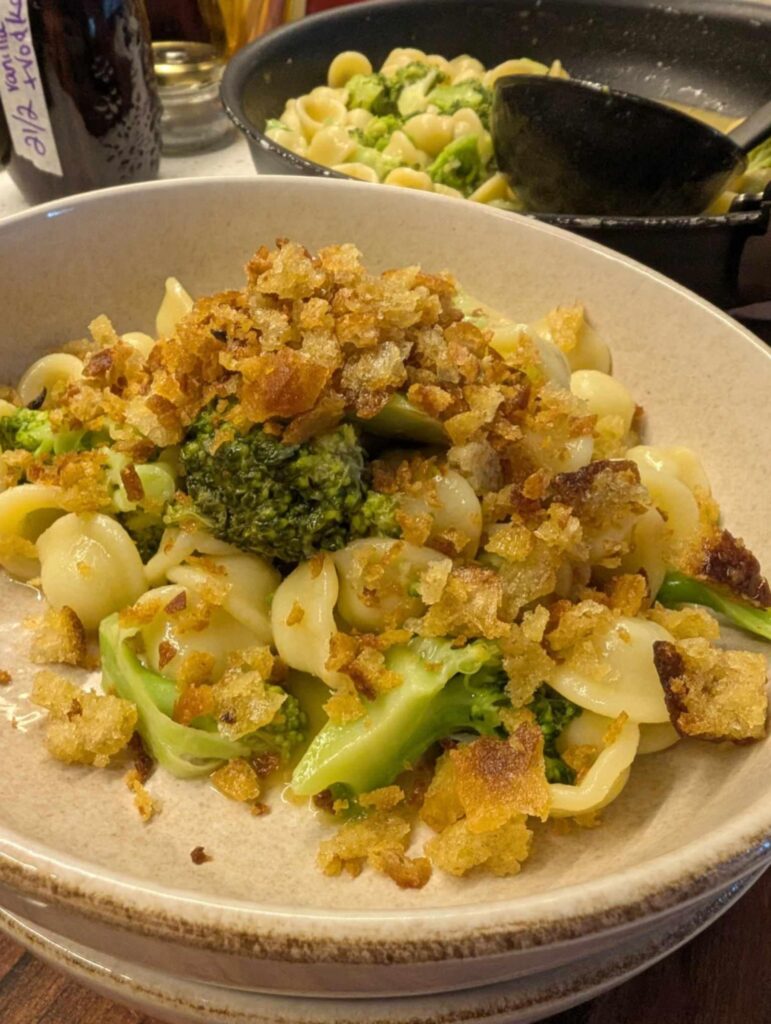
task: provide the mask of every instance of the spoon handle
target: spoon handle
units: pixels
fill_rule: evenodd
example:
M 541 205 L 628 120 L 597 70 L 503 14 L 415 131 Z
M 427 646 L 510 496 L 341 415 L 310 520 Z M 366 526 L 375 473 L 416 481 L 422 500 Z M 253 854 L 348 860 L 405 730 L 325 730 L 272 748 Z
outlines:
M 746 153 L 771 134 L 771 100 L 755 111 L 738 126 L 729 133 L 729 138 Z

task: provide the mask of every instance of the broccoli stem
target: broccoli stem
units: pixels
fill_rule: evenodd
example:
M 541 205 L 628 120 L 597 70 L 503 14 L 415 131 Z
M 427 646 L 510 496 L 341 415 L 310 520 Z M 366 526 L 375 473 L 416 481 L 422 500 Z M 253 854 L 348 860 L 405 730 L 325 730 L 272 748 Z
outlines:
M 362 429 L 377 436 L 415 441 L 427 444 L 448 446 L 449 439 L 441 422 L 418 409 L 403 395 L 393 394 L 385 405 L 373 418 L 356 420 Z
M 669 570 L 655 598 L 662 604 L 671 607 L 681 604 L 695 604 L 708 607 L 722 614 L 738 627 L 771 642 L 771 609 L 762 609 L 727 596 L 715 587 L 674 570 Z
M 475 715 L 474 696 L 471 690 L 464 700 L 460 692 L 447 688 L 448 701 L 436 699 L 455 675 L 472 676 L 491 662 L 500 663 L 496 646 L 479 640 L 463 648 L 453 648 L 451 640 L 414 640 L 408 645 L 391 648 L 386 659 L 388 668 L 402 676 L 402 683 L 367 704 L 367 713 L 355 721 L 341 724 L 329 721 L 318 734 L 295 769 L 291 785 L 296 794 L 303 796 L 314 795 L 336 784 L 344 785 L 357 794 L 388 785 L 403 771 L 414 764 L 434 742 L 463 728 L 476 729 L 475 720 L 480 719 L 479 731 L 494 729 L 499 722 L 489 714 L 489 702 L 480 715 Z M 502 688 L 495 687 L 495 699 L 502 698 Z
M 166 769 L 179 778 L 189 779 L 208 775 L 224 761 L 249 754 L 250 746 L 225 739 L 217 734 L 181 725 L 170 718 L 176 698 L 176 687 L 174 683 L 143 667 L 126 641 L 115 613 L 100 624 L 99 637 L 104 680 L 118 695 L 136 706 L 138 715 L 137 730 L 150 754 Z

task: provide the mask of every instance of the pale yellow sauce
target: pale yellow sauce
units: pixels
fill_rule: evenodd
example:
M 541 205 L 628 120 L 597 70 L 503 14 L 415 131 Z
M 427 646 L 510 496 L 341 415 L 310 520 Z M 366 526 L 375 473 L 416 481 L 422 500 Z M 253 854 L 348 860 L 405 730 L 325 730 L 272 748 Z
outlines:
M 726 134 L 739 125 L 745 118 L 737 117 L 673 101 L 663 101 L 667 105 L 717 129 Z

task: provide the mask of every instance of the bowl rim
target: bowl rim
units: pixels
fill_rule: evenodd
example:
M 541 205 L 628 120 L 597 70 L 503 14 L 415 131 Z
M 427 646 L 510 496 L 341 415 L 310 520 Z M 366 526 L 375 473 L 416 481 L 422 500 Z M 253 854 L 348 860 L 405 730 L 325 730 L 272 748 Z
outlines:
M 350 181 L 348 176 L 299 155 L 271 139 L 246 114 L 242 101 L 243 89 L 251 75 L 255 56 L 271 50 L 276 43 L 308 31 L 306 18 L 285 24 L 241 48 L 227 63 L 220 85 L 220 96 L 227 115 L 248 140 L 251 148 L 256 146 L 282 161 L 297 174 Z M 764 231 L 771 215 L 771 190 L 767 189 L 768 194 L 758 198 L 756 208 L 731 210 L 722 214 L 639 216 L 576 214 L 521 214 L 544 222 L 576 230 L 635 230 L 663 231 L 686 228 L 719 230 L 728 227 L 749 227 L 759 234 Z M 765 2 L 747 0 L 739 6 L 727 0 L 681 0 L 673 14 L 685 13 L 742 20 L 759 20 L 771 24 L 771 7 Z M 367 2 L 338 7 L 311 15 L 313 24 L 365 19 L 369 11 L 404 6 L 406 0 L 365 0 Z M 591 0 L 596 7 L 644 8 L 640 0 Z M 419 0 L 426 6 L 441 4 L 442 0 Z
M 145 935 L 218 951 L 287 961 L 355 963 L 412 963 L 506 954 L 516 950 L 571 942 L 660 916 L 730 884 L 771 862 L 771 805 L 755 807 L 736 813 L 705 841 L 703 837 L 612 875 L 548 892 L 489 903 L 391 910 L 297 909 L 168 888 L 88 864 L 85 859 L 58 853 L 0 824 L 0 884 L 25 896 Z M 133 197 L 174 191 L 193 194 L 247 187 L 255 193 L 292 190 L 322 193 L 342 188 L 333 180 L 270 175 L 259 177 L 181 178 L 114 187 L 57 200 L 0 220 L 0 237 L 24 226 L 124 201 L 130 204 Z M 647 267 L 596 242 L 530 218 L 516 217 L 521 230 L 556 237 L 566 250 L 586 250 L 655 281 L 657 286 L 678 294 L 681 301 L 720 322 L 737 343 L 754 349 L 765 359 L 771 381 L 771 349 L 748 330 L 701 297 Z M 395 190 L 390 202 L 409 204 L 439 204 L 444 214 L 457 207 L 451 198 L 409 190 Z M 510 212 L 479 205 L 473 218 L 512 223 Z M 382 924 L 393 921 L 402 926 L 398 941 L 383 933 Z M 353 181 L 342 186 L 366 194 L 369 185 Z M 344 936 L 335 927 L 345 922 Z

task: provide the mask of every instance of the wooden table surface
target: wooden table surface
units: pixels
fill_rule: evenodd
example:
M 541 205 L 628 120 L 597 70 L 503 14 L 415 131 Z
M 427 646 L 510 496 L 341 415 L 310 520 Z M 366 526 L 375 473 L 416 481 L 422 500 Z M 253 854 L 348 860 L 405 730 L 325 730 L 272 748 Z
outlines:
M 717 923 L 679 951 L 621 987 L 589 1003 L 550 1018 L 549 1024 L 768 1024 L 771 1020 L 771 948 L 767 939 L 769 915 L 771 911 L 771 871 L 766 874 L 740 902 L 729 910 Z M 0 935 L 0 1024 L 156 1024 L 160 1022 L 109 1002 L 53 970 Z

